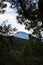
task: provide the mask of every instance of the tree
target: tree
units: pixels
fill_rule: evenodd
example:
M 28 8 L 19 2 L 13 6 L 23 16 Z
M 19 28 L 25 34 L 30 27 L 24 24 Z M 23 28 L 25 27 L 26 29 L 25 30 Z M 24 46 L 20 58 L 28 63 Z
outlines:
M 18 30 L 16 28 L 12 28 L 10 24 L 7 25 L 6 22 L 8 22 L 6 19 L 5 22 L 4 20 L 0 26 L 0 35 L 6 35 L 4 36 L 11 35 L 12 35 L 14 31 Z
M 43 27 L 43 6 L 42 8 L 43 4 L 43 0 L 39 0 L 39 7 L 40 15 L 42 22 L 42 29 Z
M 21 9 L 22 8 L 22 10 L 20 10 L 19 16 L 17 18 L 21 25 L 21 22 L 24 23 L 25 26 L 25 29 L 30 30 L 32 28 L 33 29 L 33 34 L 35 34 L 38 35 L 40 38 L 42 35 L 41 35 L 41 30 L 43 29 L 41 27 L 42 24 L 41 23 L 42 22 L 40 16 L 39 8 L 38 7 L 36 7 L 36 3 L 38 6 L 37 1 L 35 3 L 33 1 L 29 1 L 27 2 L 26 0 L 18 0 L 20 4 Z M 39 25 L 40 22 L 40 25 Z M 20 21 L 22 21 L 20 22 Z M 26 1 L 26 2 L 25 1 Z M 28 4 L 28 5 L 27 4 Z M 34 5 L 35 5 L 35 6 Z M 38 9 L 37 9 L 38 8 Z M 30 22 L 29 22 L 30 21 Z
M 5 13 L 4 7 L 5 8 L 8 6 L 2 2 L 0 2 L 0 13 Z

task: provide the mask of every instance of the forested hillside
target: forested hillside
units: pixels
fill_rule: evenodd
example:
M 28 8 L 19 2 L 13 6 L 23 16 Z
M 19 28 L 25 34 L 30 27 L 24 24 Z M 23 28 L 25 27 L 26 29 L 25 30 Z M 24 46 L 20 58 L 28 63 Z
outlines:
M 12 37 L 4 36 L 0 36 L 0 65 L 43 65 L 43 43 L 41 42 L 40 41 L 40 40 L 35 38 L 33 39 L 25 40 L 13 37 L 12 35 Z

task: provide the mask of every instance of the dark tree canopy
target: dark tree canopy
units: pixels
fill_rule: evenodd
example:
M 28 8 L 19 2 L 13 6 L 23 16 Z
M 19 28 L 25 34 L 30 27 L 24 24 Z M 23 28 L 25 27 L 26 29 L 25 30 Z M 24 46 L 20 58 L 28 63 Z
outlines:
M 39 0 L 39 10 L 42 11 L 43 14 L 43 0 Z
M 27 18 L 31 16 L 29 14 L 31 13 L 29 11 L 31 10 L 31 7 L 29 7 L 30 10 L 27 10 L 26 7 L 26 0 L 18 0 L 20 4 L 24 14 Z
M 28 0 L 18 0 L 20 4 L 21 10 L 19 8 L 19 12 L 20 12 L 18 17 L 17 18 L 19 21 L 19 23 L 22 23 L 25 25 L 25 29 L 28 30 L 30 30 L 32 28 L 34 33 L 31 34 L 38 34 L 39 37 L 41 37 L 41 32 L 43 29 L 43 9 L 42 4 L 43 6 L 43 0 L 38 0 L 40 1 L 35 0 L 35 2 L 31 0 L 26 1 Z M 21 17 L 19 16 L 22 15 Z M 30 24 L 29 22 L 30 19 Z M 38 24 L 41 23 L 40 25 Z M 41 4 L 41 2 L 42 2 L 42 3 Z M 36 7 L 36 5 L 37 5 L 37 6 Z M 20 20 L 20 18 L 21 18 L 21 19 Z M 28 21 L 27 22 L 27 20 L 28 20 Z M 20 21 L 21 21 L 22 22 L 20 22 Z M 34 29 L 35 29 L 35 30 L 34 31 Z
M 43 0 L 39 0 L 39 4 L 38 2 L 39 6 L 38 4 L 39 9 L 42 22 L 42 28 L 43 26 Z
M 32 11 L 33 8 L 31 4 L 30 7 L 27 8 L 29 9 L 25 9 L 28 7 L 26 7 L 26 3 L 23 3 L 27 1 L 25 0 L 17 0 L 19 1 L 24 14 L 27 18 L 36 19 L 34 15 L 36 15 L 36 10 L 34 11 Z M 43 27 L 43 0 L 39 0 L 38 6 L 39 8 L 40 15 L 39 16 L 42 21 L 42 29 Z M 31 2 L 30 0 L 29 2 Z M 37 14 L 38 16 L 38 13 Z

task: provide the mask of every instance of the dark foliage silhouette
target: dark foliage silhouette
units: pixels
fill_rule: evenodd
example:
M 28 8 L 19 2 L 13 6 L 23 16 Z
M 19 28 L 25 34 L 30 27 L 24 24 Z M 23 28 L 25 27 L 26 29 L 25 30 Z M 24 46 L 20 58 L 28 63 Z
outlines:
M 43 0 L 39 0 L 39 7 L 40 15 L 42 22 L 42 29 L 43 27 L 43 6 L 42 8 L 43 4 Z

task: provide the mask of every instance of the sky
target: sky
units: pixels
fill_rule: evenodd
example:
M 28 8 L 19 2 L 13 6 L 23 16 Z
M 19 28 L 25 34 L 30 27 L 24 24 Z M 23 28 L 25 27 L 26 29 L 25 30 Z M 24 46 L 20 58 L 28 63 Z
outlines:
M 25 25 L 23 24 L 21 25 L 21 24 L 17 23 L 18 21 L 16 17 L 18 16 L 17 9 L 16 8 L 13 9 L 9 7 L 12 5 L 9 2 L 4 2 L 5 4 L 7 4 L 7 7 L 3 9 L 5 10 L 5 13 L 3 14 L 0 13 L 0 26 L 2 24 L 3 21 L 7 20 L 6 24 L 8 25 L 8 24 L 11 24 L 11 27 L 14 28 L 16 27 L 17 30 L 16 32 L 18 31 L 22 31 L 27 33 L 32 34 L 33 30 L 31 29 L 29 32 L 28 30 L 25 30 Z M 15 33 L 15 32 L 14 32 Z

